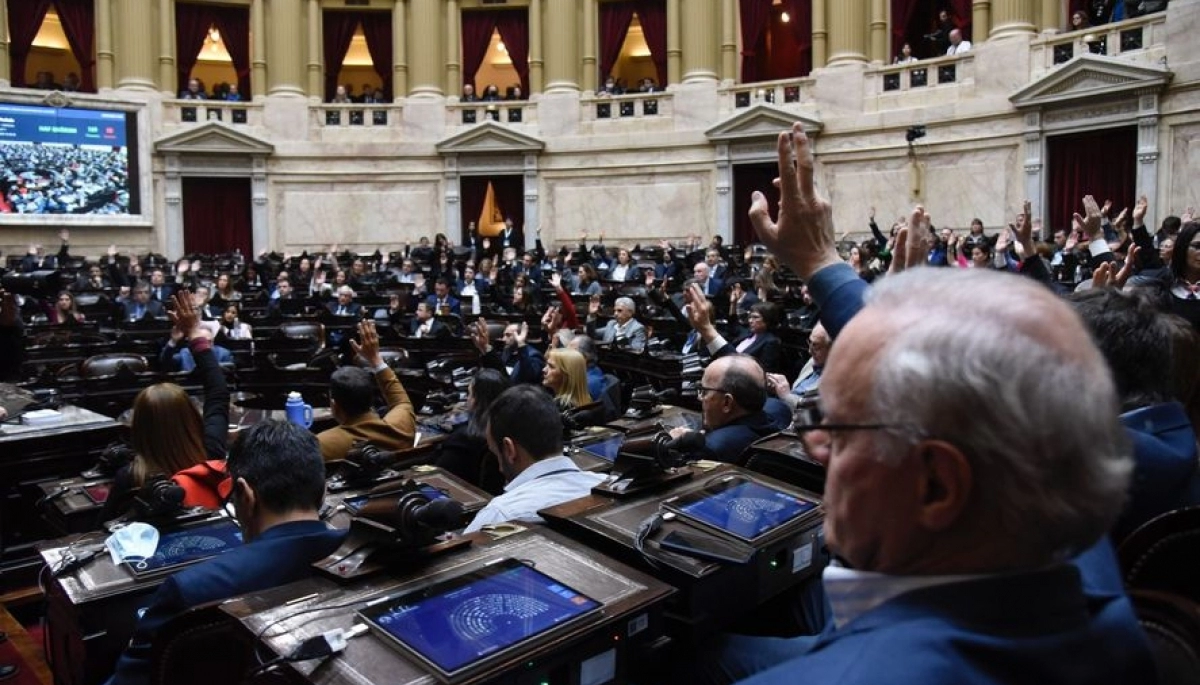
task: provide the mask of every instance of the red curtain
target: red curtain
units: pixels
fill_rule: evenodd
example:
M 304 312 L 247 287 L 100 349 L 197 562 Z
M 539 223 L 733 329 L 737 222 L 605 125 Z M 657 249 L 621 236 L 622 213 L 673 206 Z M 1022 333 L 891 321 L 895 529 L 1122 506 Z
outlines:
M 392 18 L 389 12 L 364 12 L 360 15 L 368 50 L 375 70 L 382 82 L 382 90 L 387 101 L 393 101 L 393 47 Z
M 772 217 L 778 216 L 779 190 L 773 186 L 773 179 L 778 176 L 778 167 L 775 163 L 734 165 L 733 170 L 734 191 L 733 243 L 744 246 L 759 241 L 748 215 L 752 193 L 757 190 L 763 192 L 767 197 Z
M 482 95 L 482 89 L 475 84 L 475 77 L 486 56 L 492 33 L 495 28 L 495 18 L 494 13 L 486 11 L 464 11 L 461 16 L 462 34 L 462 54 L 464 83 L 470 83 L 475 87 L 477 95 Z M 476 211 L 476 217 L 482 206 L 482 198 L 480 206 Z
M 94 73 L 95 58 L 94 53 L 94 35 L 95 16 L 93 0 L 53 0 L 54 5 L 72 52 L 80 66 L 80 83 L 79 90 L 86 92 L 96 92 Z
M 212 21 L 216 26 L 229 53 L 236 73 L 238 89 L 243 100 L 251 100 L 251 81 L 249 8 L 211 6 L 210 10 Z
M 528 63 L 529 41 L 528 18 L 527 10 L 511 10 L 497 12 L 496 27 L 505 45 L 513 66 L 519 77 L 523 94 L 528 95 L 530 91 L 529 86 L 529 68 Z
M 1082 198 L 1090 193 L 1101 204 L 1108 198 L 1114 203 L 1114 215 L 1123 207 L 1133 207 L 1136 195 L 1136 173 L 1137 129 L 1131 126 L 1120 128 L 1050 137 L 1047 142 L 1047 157 L 1049 164 L 1049 184 L 1047 204 L 1050 210 L 1050 229 L 1070 229 L 1073 213 L 1082 213 Z
M 522 176 L 516 175 L 514 176 L 496 176 L 489 179 L 492 184 L 496 205 L 502 216 L 506 219 L 512 219 L 516 229 L 520 231 L 524 223 L 524 180 Z
M 789 13 L 792 37 L 795 42 L 799 57 L 798 71 L 794 76 L 806 76 L 812 71 L 812 0 L 784 0 L 784 5 Z
M 602 84 L 611 75 L 618 58 L 635 11 L 635 2 L 607 2 L 599 5 L 599 40 L 600 44 L 599 65 L 599 80 Z
M 486 177 L 460 176 L 459 187 L 460 205 L 462 214 L 461 219 L 460 244 L 468 244 L 469 240 L 467 227 L 472 221 L 477 223 L 485 202 L 488 183 L 489 179 Z M 464 17 L 469 13 L 464 13 Z
M 667 20 L 665 0 L 639 0 L 636 4 L 635 9 L 642 27 L 644 36 L 657 72 L 658 82 L 659 87 L 665 87 L 668 81 L 667 58 Z
M 973 15 L 972 4 L 972 0 L 951 0 L 951 4 L 950 8 L 955 24 L 962 32 L 964 40 L 973 40 L 971 33 Z M 1058 2 L 1061 0 L 1041 0 L 1044 2 Z
M 759 44 L 767 27 L 771 14 L 772 0 L 740 0 L 742 50 L 741 83 L 750 83 L 761 80 L 759 65 L 756 56 L 756 48 Z
M 324 56 L 325 76 L 324 81 L 326 101 L 332 100 L 335 95 L 339 75 L 347 52 L 355 32 L 361 22 L 360 14 L 356 12 L 323 11 Z
M 176 8 L 176 57 L 178 84 L 177 93 L 185 90 L 209 29 L 213 22 L 211 6 L 177 3 Z
M 10 41 L 9 48 L 11 73 L 10 82 L 13 87 L 26 87 L 26 64 L 32 44 L 51 5 L 51 0 L 7 0 L 8 29 Z
M 908 27 L 919 4 L 919 0 L 891 0 L 892 54 L 898 55 L 904 42 L 907 42 Z M 915 54 L 920 46 L 915 44 L 911 46 Z
M 245 255 L 252 254 L 251 182 L 249 178 L 227 178 L 183 177 L 182 182 L 182 192 L 184 223 L 184 253 L 217 254 L 232 252 L 236 247 Z

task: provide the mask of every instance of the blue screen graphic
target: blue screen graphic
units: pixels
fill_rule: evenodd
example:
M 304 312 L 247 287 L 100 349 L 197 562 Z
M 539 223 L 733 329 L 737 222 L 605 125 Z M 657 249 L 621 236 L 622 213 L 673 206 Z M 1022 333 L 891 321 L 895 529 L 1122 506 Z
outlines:
M 815 503 L 751 481 L 741 480 L 716 492 L 702 493 L 696 500 L 679 505 L 680 511 L 691 518 L 726 531 L 743 539 L 754 539 L 816 507 Z
M 599 608 L 598 602 L 519 562 L 509 560 L 365 610 L 362 614 L 377 627 L 448 674 L 458 671 L 482 659 Z
M 136 573 L 148 573 L 187 564 L 231 551 L 243 544 L 242 533 L 237 524 L 231 520 L 225 519 L 215 523 L 182 529 L 161 535 L 157 549 L 154 555 L 141 562 L 127 562 Z

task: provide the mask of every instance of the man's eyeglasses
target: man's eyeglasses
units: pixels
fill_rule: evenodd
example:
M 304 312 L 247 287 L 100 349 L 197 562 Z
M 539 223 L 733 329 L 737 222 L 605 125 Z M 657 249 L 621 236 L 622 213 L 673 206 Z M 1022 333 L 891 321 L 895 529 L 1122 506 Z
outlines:
M 898 424 L 871 424 L 867 423 L 861 424 L 848 423 L 844 424 L 823 424 L 819 423 L 805 426 L 795 426 L 791 429 L 804 445 L 806 450 L 811 450 L 818 447 L 826 447 L 832 445 L 835 435 L 842 434 L 853 431 L 901 430 L 906 427 Z
M 726 393 L 726 391 L 720 388 L 707 387 L 702 385 L 698 385 L 697 388 L 698 392 L 697 395 L 699 399 L 703 399 L 709 393 Z

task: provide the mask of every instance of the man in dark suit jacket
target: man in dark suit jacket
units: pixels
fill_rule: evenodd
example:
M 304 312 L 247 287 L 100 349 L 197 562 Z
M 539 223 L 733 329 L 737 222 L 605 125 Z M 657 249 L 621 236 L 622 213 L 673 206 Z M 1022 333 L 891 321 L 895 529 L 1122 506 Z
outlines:
M 342 286 L 338 288 L 336 301 L 328 303 L 326 306 L 329 312 L 335 316 L 352 318 L 353 319 L 361 319 L 363 312 L 362 305 L 354 302 L 355 292 L 348 286 Z
M 410 323 L 409 337 L 420 338 L 433 338 L 447 336 L 451 333 L 447 326 L 434 318 L 433 306 L 426 302 L 420 302 L 417 307 L 415 315 Z
M 720 297 L 724 289 L 724 282 L 721 280 L 712 276 L 709 265 L 705 262 L 698 262 L 693 267 L 693 275 L 694 279 L 701 289 L 702 293 L 708 298 L 713 299 Z
M 426 301 L 431 307 L 435 314 L 442 315 L 448 314 L 461 315 L 461 306 L 460 301 L 451 294 L 451 285 L 449 280 L 444 277 L 438 277 L 434 284 L 434 292 L 427 296 Z
M 156 268 L 151 273 L 151 277 L 149 286 L 151 299 L 160 302 L 169 302 L 174 296 L 176 289 L 174 285 L 166 282 L 165 272 L 161 269 Z
M 131 298 L 123 303 L 125 321 L 136 322 L 149 318 L 154 319 L 166 317 L 166 311 L 162 304 L 158 301 L 151 299 L 150 294 L 150 288 L 145 282 L 140 282 L 134 287 Z
M 545 362 L 542 353 L 534 347 L 526 343 L 528 328 L 527 323 L 507 325 L 504 331 L 505 347 L 497 352 L 490 343 L 486 321 L 480 318 L 469 330 L 472 340 L 482 355 L 479 361 L 480 366 L 496 369 L 507 375 L 513 384 L 524 383 L 541 384 Z
M 108 685 L 139 685 L 151 683 L 151 654 L 153 642 L 161 627 L 193 606 L 299 581 L 310 574 L 312 563 L 332 553 L 342 542 L 346 531 L 330 530 L 318 516 L 325 492 L 324 466 L 315 436 L 305 429 L 285 421 L 265 421 L 242 433 L 231 449 L 226 463 L 229 479 L 220 486 L 222 493 L 229 493 L 245 540 L 245 545 L 169 577 L 153 595 Z

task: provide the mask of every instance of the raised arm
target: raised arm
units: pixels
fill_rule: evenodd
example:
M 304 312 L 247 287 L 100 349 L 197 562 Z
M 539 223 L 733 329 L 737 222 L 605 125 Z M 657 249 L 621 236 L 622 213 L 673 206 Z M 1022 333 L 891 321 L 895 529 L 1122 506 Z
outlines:
M 176 329 L 186 337 L 202 381 L 204 394 L 203 409 L 204 441 L 206 453 L 210 459 L 223 459 L 227 452 L 230 395 L 223 371 L 215 357 L 210 330 L 202 326 L 198 314 L 193 307 L 188 291 L 182 290 L 175 294 L 175 310 L 169 313 Z

